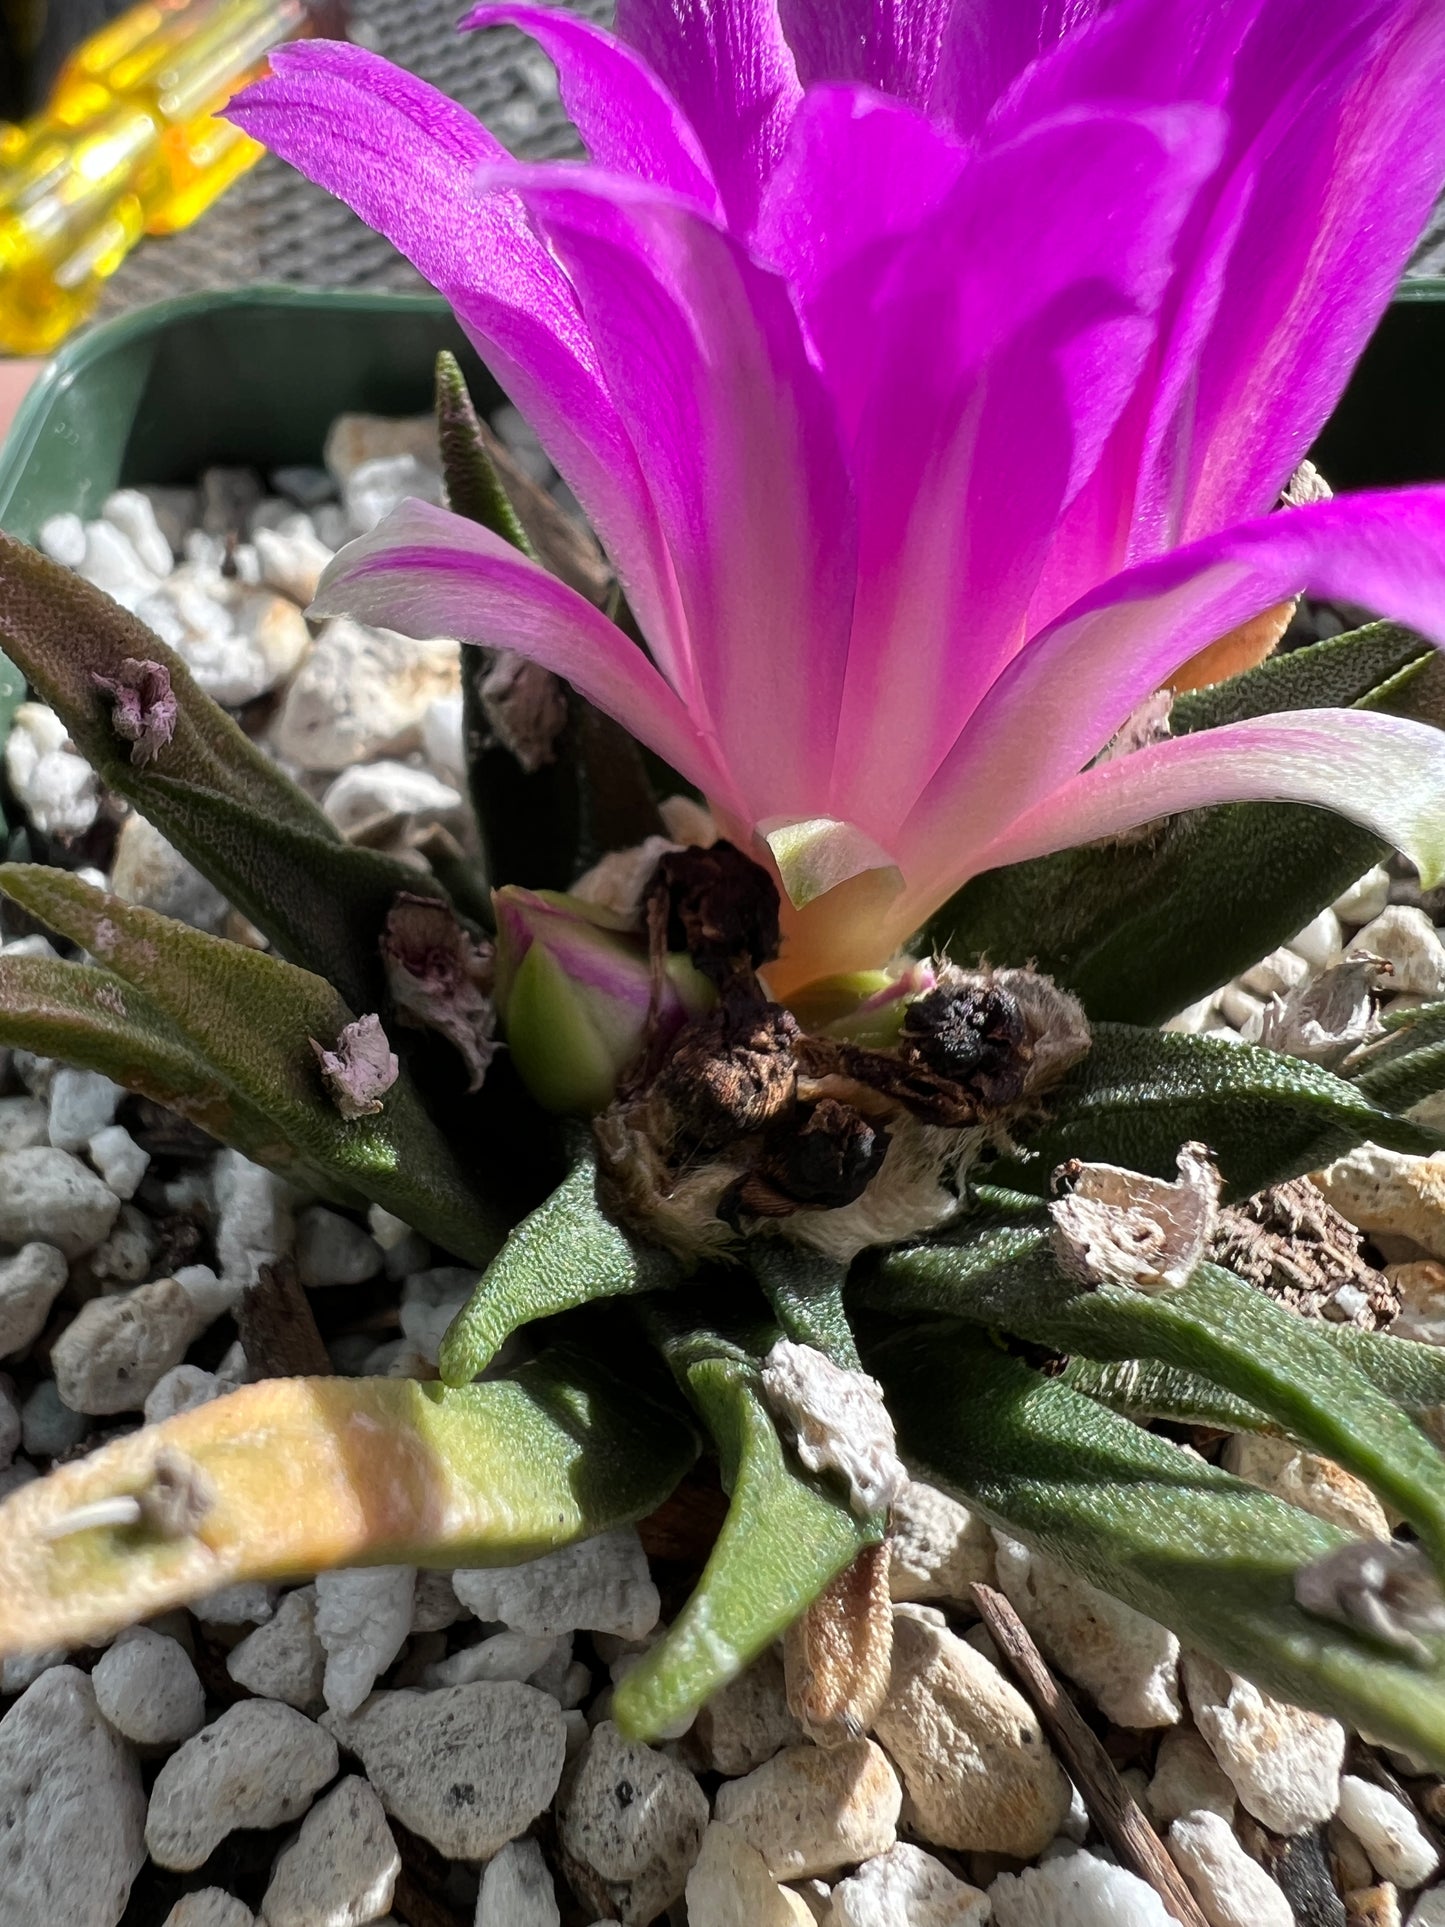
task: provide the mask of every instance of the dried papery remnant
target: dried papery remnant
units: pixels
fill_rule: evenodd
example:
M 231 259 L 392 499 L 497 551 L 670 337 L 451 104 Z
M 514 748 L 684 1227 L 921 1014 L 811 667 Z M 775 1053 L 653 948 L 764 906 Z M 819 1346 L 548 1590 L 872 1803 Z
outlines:
M 1216 1218 L 1221 1180 L 1203 1145 L 1190 1142 L 1178 1154 L 1178 1179 L 1170 1183 L 1110 1165 L 1070 1161 L 1055 1172 L 1055 1184 L 1067 1190 L 1050 1204 L 1056 1254 L 1066 1271 L 1091 1287 L 1114 1285 L 1151 1293 L 1182 1289 L 1206 1252 Z
M 1327 1201 L 1309 1178 L 1298 1178 L 1267 1189 L 1239 1205 L 1221 1211 L 1210 1243 L 1210 1256 L 1245 1281 L 1303 1316 L 1318 1317 L 1371 1330 L 1388 1326 L 1399 1309 L 1399 1289 L 1363 1258 L 1361 1234 Z
M 1419 1547 L 1409 1543 L 1365 1539 L 1349 1542 L 1301 1569 L 1295 1577 L 1295 1596 L 1301 1608 L 1364 1632 L 1426 1665 L 1434 1658 L 1423 1637 L 1445 1634 L 1445 1597 L 1429 1561 Z
M 92 671 L 92 683 L 112 698 L 112 726 L 117 736 L 131 745 L 131 762 L 144 767 L 173 737 L 179 713 L 177 701 L 172 692 L 169 672 L 163 664 L 144 659 L 124 658 L 113 677 Z
M 1255 1021 L 1253 1039 L 1264 1047 L 1333 1069 L 1343 1066 L 1357 1050 L 1384 1032 L 1378 1016 L 1379 998 L 1393 972 L 1390 963 L 1357 951 L 1285 993 L 1273 995 Z
M 371 1012 L 345 1026 L 339 1034 L 335 1049 L 329 1049 L 313 1038 L 308 1040 L 320 1066 L 322 1078 L 341 1116 L 350 1122 L 382 1111 L 382 1098 L 399 1077 L 399 1061 L 391 1049 L 378 1016 Z
M 558 744 L 567 723 L 566 688 L 555 675 L 509 649 L 494 651 L 480 685 L 481 707 L 495 741 L 513 755 L 526 773 L 533 774 L 556 761 Z
M 1168 739 L 1172 733 L 1171 719 L 1174 696 L 1172 690 L 1165 688 L 1151 693 L 1126 719 L 1095 760 L 1097 764 L 1106 763 Z
M 781 940 L 779 892 L 770 875 L 728 841 L 720 840 L 706 848 L 690 847 L 668 851 L 660 857 L 647 893 L 649 928 L 658 930 L 664 951 L 686 951 L 700 971 L 718 985 L 746 978 L 777 956 Z
M 56 1516 L 43 1527 L 41 1537 L 55 1542 L 81 1533 L 102 1529 L 138 1529 L 166 1542 L 184 1539 L 196 1534 L 215 1505 L 215 1486 L 198 1464 L 187 1455 L 166 1444 L 157 1453 L 144 1483 L 134 1492 L 88 1501 Z
M 380 945 L 390 991 L 405 1021 L 438 1031 L 455 1046 L 469 1069 L 471 1090 L 479 1089 L 496 1048 L 496 1012 L 492 1001 L 493 959 L 490 947 L 474 942 L 446 903 L 439 898 L 401 893 L 392 906 Z
M 907 1476 L 896 1450 L 893 1426 L 878 1382 L 860 1371 L 841 1368 L 816 1349 L 784 1339 L 774 1345 L 763 1364 L 763 1390 L 770 1408 L 793 1432 L 799 1459 L 811 1471 L 839 1475 L 847 1485 L 850 1505 L 861 1517 L 891 1505 L 908 1484 Z
M 787 1704 L 811 1740 L 823 1747 L 842 1745 L 862 1738 L 870 1729 L 887 1693 L 891 1672 L 893 1613 L 889 1583 L 890 1557 L 887 1541 L 865 1548 L 789 1628 L 783 1639 Z

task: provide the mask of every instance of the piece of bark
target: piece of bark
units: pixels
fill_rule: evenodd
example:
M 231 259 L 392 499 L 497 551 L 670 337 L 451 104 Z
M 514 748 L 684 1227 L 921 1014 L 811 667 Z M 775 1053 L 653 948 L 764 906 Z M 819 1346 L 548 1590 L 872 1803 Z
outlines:
M 293 1261 L 283 1259 L 272 1265 L 262 1266 L 257 1282 L 246 1289 L 236 1313 L 241 1344 L 254 1379 L 327 1376 L 334 1370 Z

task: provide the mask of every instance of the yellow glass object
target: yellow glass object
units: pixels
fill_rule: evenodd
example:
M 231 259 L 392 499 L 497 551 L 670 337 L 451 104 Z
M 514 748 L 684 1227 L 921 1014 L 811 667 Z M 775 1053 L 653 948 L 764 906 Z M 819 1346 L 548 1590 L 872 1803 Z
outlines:
M 44 353 L 54 347 L 92 308 L 104 282 L 143 233 L 170 234 L 194 221 L 263 152 L 259 144 L 215 115 L 239 88 L 262 71 L 270 48 L 316 30 L 314 0 L 147 0 L 100 30 L 69 56 L 45 111 L 19 126 L 0 126 L 0 353 Z

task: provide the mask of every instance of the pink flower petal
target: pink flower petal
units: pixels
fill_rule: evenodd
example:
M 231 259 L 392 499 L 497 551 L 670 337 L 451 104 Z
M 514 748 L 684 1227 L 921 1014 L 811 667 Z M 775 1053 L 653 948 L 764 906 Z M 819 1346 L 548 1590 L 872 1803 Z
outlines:
M 534 428 L 595 524 L 657 655 L 681 686 L 687 682 L 687 647 L 671 568 L 642 471 L 601 377 L 594 348 L 567 280 L 516 198 L 501 191 L 481 197 L 474 182 L 479 167 L 509 162 L 506 151 L 471 115 L 434 88 L 359 47 L 316 40 L 280 47 L 271 56 L 273 72 L 235 97 L 227 116 L 334 194 L 395 244 L 449 301 L 489 366 Z
M 312 615 L 344 614 L 418 638 L 452 636 L 463 642 L 513 649 L 560 675 L 698 786 L 727 798 L 729 781 L 680 700 L 638 647 L 582 597 L 482 526 L 433 506 L 408 499 L 368 535 L 347 546 L 324 571 Z
M 855 82 L 923 107 L 927 102 L 945 25 L 951 13 L 958 11 L 957 0 L 821 0 L 779 0 L 779 12 L 804 88 L 823 82 Z
M 1225 802 L 1262 801 L 1306 803 L 1333 811 L 1395 843 L 1416 865 L 1427 888 L 1445 880 L 1445 730 L 1368 710 L 1290 710 L 1180 737 L 1098 765 L 1071 780 L 1020 819 L 977 857 L 979 869 L 1012 863 L 1124 831 L 1176 812 Z M 963 879 L 949 882 L 945 895 Z
M 800 92 L 792 55 L 778 23 L 776 0 L 618 0 L 616 34 L 640 54 L 680 106 L 707 154 L 733 230 L 746 233 L 753 224 L 762 190 L 778 158 Z
M 511 175 L 573 279 L 618 410 L 641 460 L 676 569 L 700 686 L 700 710 L 754 819 L 814 814 L 830 777 L 853 594 L 854 520 L 850 489 L 829 399 L 808 355 L 784 282 L 758 267 L 736 243 L 678 201 L 614 177 L 542 167 Z
M 702 212 L 722 218 L 716 184 L 696 134 L 647 62 L 605 30 L 557 8 L 507 4 L 486 4 L 475 7 L 460 23 L 464 30 L 511 23 L 534 39 L 557 67 L 563 102 L 592 159 L 603 167 L 654 183 L 695 202 Z
M 958 873 L 960 849 L 986 847 L 1085 767 L 1135 707 L 1205 644 L 1308 587 L 1322 596 L 1371 606 L 1445 642 L 1445 488 L 1425 488 L 1339 499 L 1273 514 L 1139 566 L 1105 584 L 1024 649 L 990 690 L 910 816 L 897 845 L 906 874 L 932 895 L 938 875 Z M 977 866 L 966 856 L 964 874 Z

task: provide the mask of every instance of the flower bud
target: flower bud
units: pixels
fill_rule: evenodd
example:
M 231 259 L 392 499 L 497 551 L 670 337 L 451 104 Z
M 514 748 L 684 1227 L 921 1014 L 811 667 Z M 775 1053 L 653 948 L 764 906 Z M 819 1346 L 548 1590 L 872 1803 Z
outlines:
M 611 1104 L 619 1077 L 650 1042 L 662 1047 L 690 1020 L 711 1008 L 716 993 L 685 956 L 668 955 L 654 1014 L 652 974 L 645 942 L 607 909 L 556 892 L 534 892 L 509 885 L 493 894 L 497 922 L 496 1003 L 518 1073 L 535 1099 L 550 1111 L 591 1115 Z

